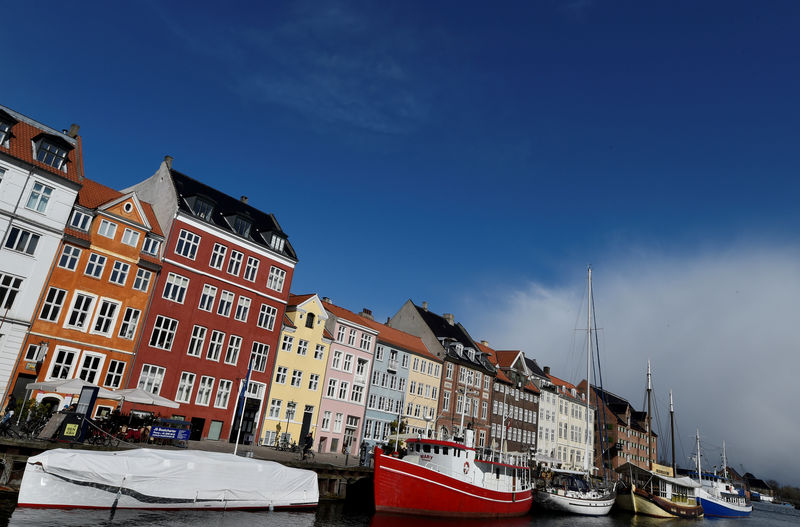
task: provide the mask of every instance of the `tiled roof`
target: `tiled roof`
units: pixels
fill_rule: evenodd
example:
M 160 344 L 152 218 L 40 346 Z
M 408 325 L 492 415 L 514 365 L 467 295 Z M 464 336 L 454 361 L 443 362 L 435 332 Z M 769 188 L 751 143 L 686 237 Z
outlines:
M 9 108 L 0 105 L 0 120 L 7 121 L 12 125 L 11 132 L 12 136 L 9 141 L 9 148 L 0 146 L 0 152 L 8 154 L 18 159 L 50 173 L 76 183 L 82 183 L 83 175 L 83 166 L 80 139 L 71 137 L 64 133 L 37 122 Z M 31 145 L 42 133 L 50 136 L 70 147 L 67 154 L 67 173 L 59 170 L 35 159 Z
M 297 306 L 301 304 L 307 300 L 316 295 L 312 294 L 305 294 L 299 295 L 291 294 L 289 295 L 288 304 L 290 306 Z
M 64 234 L 78 239 L 84 240 L 88 242 L 90 239 L 88 232 L 78 230 L 67 226 L 64 230 Z
M 283 326 L 290 328 L 295 328 L 297 327 L 292 321 L 286 312 L 284 312 L 283 321 Z
M 579 402 L 586 402 L 580 396 L 580 392 L 577 391 L 577 387 L 573 384 L 549 374 L 548 375 L 553 384 L 559 387 L 559 394 L 574 399 Z M 571 390 L 575 388 L 577 395 L 572 397 Z M 561 390 L 561 386 L 567 387 L 565 392 Z
M 109 202 L 124 196 L 126 194 L 112 188 L 90 179 L 86 178 L 83 181 L 83 185 L 78 194 L 77 204 L 88 209 L 95 209 Z M 161 236 L 165 235 L 161 229 L 158 221 L 150 204 L 140 200 L 140 203 L 151 227 L 151 231 L 155 234 Z
M 511 367 L 514 361 L 518 356 L 520 352 L 519 350 L 498 350 L 494 353 L 496 354 L 498 364 L 502 367 Z
M 469 347 L 478 351 L 482 351 L 479 343 L 473 340 L 462 325 L 459 323 L 450 324 L 447 319 L 422 307 L 414 305 L 418 313 L 437 339 L 454 341 L 462 344 L 465 348 Z M 496 369 L 491 360 L 482 353 L 479 358 L 476 353 L 476 361 L 472 361 L 467 356 L 459 357 L 451 348 L 445 347 L 446 354 L 451 360 L 460 361 L 466 364 L 470 364 L 474 367 L 480 367 L 491 375 L 494 375 Z
M 178 195 L 178 206 L 180 210 L 195 217 L 196 219 L 210 223 L 238 237 L 244 237 L 234 230 L 226 217 L 237 215 L 244 217 L 252 222 L 252 226 L 248 235 L 244 238 L 271 251 L 276 252 L 262 234 L 269 237 L 269 233 L 276 233 L 287 239 L 289 237 L 283 232 L 274 215 L 262 211 L 244 202 L 196 180 L 174 169 L 170 169 L 170 174 L 176 191 Z M 196 197 L 207 200 L 213 203 L 214 208 L 209 220 L 194 215 L 188 200 Z M 282 254 L 291 259 L 297 261 L 297 256 L 290 242 L 286 239 Z
M 150 224 L 152 233 L 163 237 L 164 235 L 160 225 L 153 209 L 150 203 L 139 200 L 143 209 L 148 221 Z

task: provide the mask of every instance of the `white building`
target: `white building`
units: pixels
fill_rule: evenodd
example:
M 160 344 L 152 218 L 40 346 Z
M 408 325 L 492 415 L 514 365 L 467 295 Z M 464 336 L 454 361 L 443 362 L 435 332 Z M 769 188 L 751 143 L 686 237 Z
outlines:
M 556 425 L 556 437 L 555 456 L 562 468 L 573 470 L 586 470 L 588 461 L 588 469 L 592 470 L 594 463 L 594 440 L 593 436 L 594 424 L 594 410 L 591 406 L 587 408 L 585 393 L 579 393 L 575 385 L 550 375 L 551 380 L 558 390 L 558 409 Z M 588 428 L 587 425 L 587 410 L 588 412 Z
M 30 324 L 37 310 L 37 304 L 42 288 L 48 277 L 83 178 L 81 146 L 77 125 L 72 125 L 70 132 L 60 132 L 0 105 L 0 370 L 0 401 L 5 401 L 10 391 L 8 383 Z M 19 387 L 17 391 L 24 391 L 24 387 Z

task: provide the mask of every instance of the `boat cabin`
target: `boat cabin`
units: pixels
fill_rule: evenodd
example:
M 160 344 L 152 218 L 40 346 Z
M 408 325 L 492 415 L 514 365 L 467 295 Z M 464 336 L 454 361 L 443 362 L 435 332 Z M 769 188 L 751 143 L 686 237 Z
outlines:
M 695 489 L 701 485 L 686 476 L 677 478 L 650 471 L 629 463 L 625 463 L 616 469 L 624 483 L 629 486 L 634 485 L 638 488 L 646 490 L 653 495 L 681 505 L 696 505 L 696 496 Z
M 476 451 L 470 440 L 471 430 L 466 430 L 466 442 L 423 438 L 406 439 L 407 453 L 404 460 L 481 487 L 504 492 L 517 492 L 530 489 L 531 483 L 529 467 L 481 460 L 476 458 Z

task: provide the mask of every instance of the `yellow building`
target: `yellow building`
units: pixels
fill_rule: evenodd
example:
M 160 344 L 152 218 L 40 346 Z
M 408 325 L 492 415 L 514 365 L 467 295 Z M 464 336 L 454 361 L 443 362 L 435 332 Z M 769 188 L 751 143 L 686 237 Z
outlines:
M 407 391 L 405 398 L 406 404 L 404 415 L 408 424 L 409 432 L 421 434 L 428 429 L 435 433 L 435 424 L 433 420 L 437 417 L 442 364 L 441 360 L 427 350 L 423 345 L 408 348 L 411 352 L 408 373 Z
M 316 442 L 316 426 L 327 362 L 332 337 L 325 329 L 328 314 L 317 294 L 290 295 L 283 323 L 279 347 L 276 351 L 275 367 L 267 398 L 267 411 L 261 431 L 260 443 L 264 445 L 276 445 L 276 441 L 296 442 L 302 448 L 305 435 L 311 431 Z

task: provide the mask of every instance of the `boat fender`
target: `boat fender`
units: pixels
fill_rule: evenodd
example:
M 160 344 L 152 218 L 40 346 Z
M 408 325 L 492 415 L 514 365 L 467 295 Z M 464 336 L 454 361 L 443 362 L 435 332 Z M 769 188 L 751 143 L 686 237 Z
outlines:
M 465 461 L 463 468 L 463 471 L 465 475 L 468 474 L 469 470 L 469 463 Z

